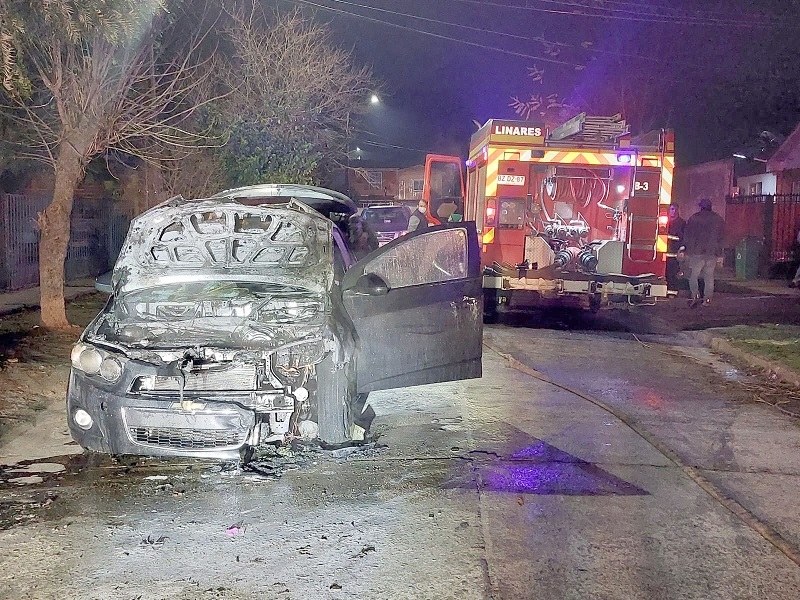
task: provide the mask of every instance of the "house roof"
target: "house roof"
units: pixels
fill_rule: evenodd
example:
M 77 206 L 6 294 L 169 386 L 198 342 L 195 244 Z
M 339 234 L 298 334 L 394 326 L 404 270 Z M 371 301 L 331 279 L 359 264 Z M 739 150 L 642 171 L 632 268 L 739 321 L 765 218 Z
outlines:
M 767 162 L 767 171 L 772 172 L 781 171 L 800 168 L 800 124 L 799 124 Z

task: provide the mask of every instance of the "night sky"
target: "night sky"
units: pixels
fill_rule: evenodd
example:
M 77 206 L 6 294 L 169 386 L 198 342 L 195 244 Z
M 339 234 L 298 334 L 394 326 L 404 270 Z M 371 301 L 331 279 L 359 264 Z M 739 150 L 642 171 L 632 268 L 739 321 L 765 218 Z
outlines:
M 489 118 L 520 118 L 510 105 L 514 96 L 525 102 L 536 96 L 569 105 L 599 115 L 623 112 L 635 133 L 665 126 L 676 129 L 678 164 L 690 164 L 729 156 L 732 152 L 755 146 L 763 129 L 787 136 L 800 119 L 800 0 L 640 0 L 300 0 L 263 0 L 284 10 L 297 5 L 333 31 L 333 41 L 352 52 L 356 63 L 370 65 L 382 86 L 382 105 L 370 109 L 357 140 L 365 165 L 400 166 L 421 163 L 425 152 L 465 155 L 474 120 L 484 123 Z M 531 120 L 544 118 L 534 112 Z

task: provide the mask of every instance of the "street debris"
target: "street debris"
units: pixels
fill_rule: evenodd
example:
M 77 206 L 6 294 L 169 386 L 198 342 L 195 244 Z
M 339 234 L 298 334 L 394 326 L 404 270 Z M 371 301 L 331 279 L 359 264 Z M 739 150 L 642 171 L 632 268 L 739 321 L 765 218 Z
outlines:
M 358 559 L 366 557 L 370 552 L 375 552 L 376 550 L 375 546 L 371 545 L 364 545 L 359 552 L 355 554 L 350 557 L 352 559 Z
M 241 521 L 228 527 L 225 532 L 227 535 L 231 537 L 245 533 L 247 527 Z
M 148 537 L 142 539 L 142 545 L 151 547 L 155 548 L 159 548 L 163 546 L 168 539 L 171 539 L 167 536 L 160 536 L 157 538 L 151 535 L 146 536 Z
M 17 525 L 34 521 L 40 514 L 41 509 L 49 508 L 58 497 L 58 493 L 48 492 L 43 494 L 38 492 L 33 494 L 27 494 L 23 497 L 0 501 L 0 530 L 4 530 L 9 529 Z
M 260 447 L 250 461 L 241 464 L 241 472 L 254 473 L 267 479 L 276 479 L 282 476 L 285 472 L 313 464 L 317 461 L 325 459 L 343 460 L 353 458 L 368 458 L 378 455 L 386 446 L 372 442 L 360 444 L 352 444 L 340 447 L 325 447 L 316 442 L 309 442 L 299 439 L 294 439 L 287 445 Z

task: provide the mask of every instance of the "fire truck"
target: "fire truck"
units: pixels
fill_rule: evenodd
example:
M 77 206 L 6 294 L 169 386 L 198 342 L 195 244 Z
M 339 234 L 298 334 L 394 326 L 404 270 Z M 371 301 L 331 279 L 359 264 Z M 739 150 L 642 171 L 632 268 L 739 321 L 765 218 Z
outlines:
M 665 273 L 668 239 L 667 227 L 674 168 L 674 132 L 660 129 L 634 138 L 620 115 L 604 117 L 581 114 L 550 131 L 535 122 L 490 120 L 472 136 L 467 160 L 463 210 L 464 220 L 475 220 L 482 249 L 484 317 L 489 322 L 505 311 L 547 306 L 572 306 L 595 311 L 602 306 L 652 304 L 668 295 Z M 440 221 L 436 208 L 453 200 L 447 186 L 464 168 L 458 157 L 427 156 L 425 174 L 432 224 Z

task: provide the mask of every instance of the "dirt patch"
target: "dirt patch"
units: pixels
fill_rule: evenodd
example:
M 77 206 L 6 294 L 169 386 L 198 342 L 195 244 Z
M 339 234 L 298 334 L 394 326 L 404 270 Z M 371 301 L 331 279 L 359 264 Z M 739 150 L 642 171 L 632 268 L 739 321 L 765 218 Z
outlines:
M 3 316 L 0 320 L 0 409 L 0 445 L 5 441 L 10 431 L 18 425 L 32 421 L 36 413 L 53 401 L 64 398 L 68 379 L 70 351 L 81 331 L 100 310 L 108 297 L 104 294 L 94 293 L 71 300 L 67 306 L 67 314 L 70 321 L 77 326 L 72 332 L 56 332 L 45 330 L 39 326 L 39 310 L 22 310 Z

